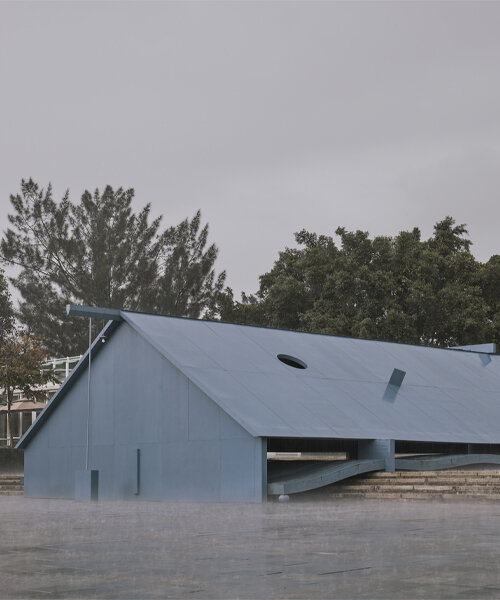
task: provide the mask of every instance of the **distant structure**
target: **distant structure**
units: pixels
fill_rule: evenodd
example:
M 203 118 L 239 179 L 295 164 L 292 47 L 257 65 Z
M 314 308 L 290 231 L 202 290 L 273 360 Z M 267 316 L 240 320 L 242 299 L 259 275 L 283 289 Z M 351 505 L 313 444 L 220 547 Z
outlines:
M 33 423 L 41 412 L 49 400 L 61 384 L 81 358 L 81 356 L 57 358 L 49 359 L 45 364 L 55 370 L 57 379 L 57 383 L 45 385 L 46 395 L 45 400 L 39 401 L 27 399 L 23 396 L 23 392 L 18 390 L 14 392 L 14 401 L 11 407 L 11 422 L 13 430 L 13 439 L 16 444 Z M 7 406 L 0 403 L 0 447 L 6 446 L 10 446 L 10 439 L 7 415 Z
M 319 487 L 359 473 L 379 470 L 448 468 L 468 464 L 500 463 L 500 358 L 492 345 L 481 346 L 478 352 L 467 349 L 442 349 L 128 312 L 107 310 L 110 320 L 92 346 L 90 378 L 88 351 L 17 445 L 25 454 L 25 496 L 32 497 L 89 499 L 134 499 L 180 501 L 223 501 L 262 502 L 269 495 L 291 494 Z M 336 452 L 346 460 L 290 466 L 267 463 L 268 453 L 287 452 Z M 91 316 L 105 309 L 82 307 L 79 314 Z M 401 453 L 428 457 L 401 458 Z

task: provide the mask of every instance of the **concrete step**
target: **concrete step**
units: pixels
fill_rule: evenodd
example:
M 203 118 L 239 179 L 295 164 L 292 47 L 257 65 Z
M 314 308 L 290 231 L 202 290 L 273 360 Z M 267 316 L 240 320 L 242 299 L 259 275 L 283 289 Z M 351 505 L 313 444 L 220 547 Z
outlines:
M 447 471 L 440 472 L 400 472 L 390 473 L 380 472 L 362 475 L 363 479 L 377 480 L 381 479 L 385 480 L 394 479 L 424 479 L 428 478 L 437 479 L 447 479 L 451 478 L 456 479 L 468 479 L 473 478 L 489 480 L 490 479 L 495 479 L 500 480 L 500 473 L 487 471 L 483 472 Z
M 348 479 L 326 487 L 317 492 L 340 498 L 352 497 L 378 499 L 402 498 L 411 499 L 448 499 L 453 498 L 500 499 L 500 471 L 452 471 L 422 472 L 399 472 L 391 473 L 381 472 L 366 474 Z
M 457 488 L 450 486 L 442 486 L 438 488 L 434 487 L 403 487 L 357 489 L 354 485 L 350 488 L 342 487 L 332 492 L 333 495 L 337 493 L 359 495 L 374 493 L 385 495 L 390 494 L 419 493 L 434 496 L 444 494 L 480 495 L 496 497 L 497 495 L 500 499 L 500 488 L 490 489 L 469 487 Z
M 21 476 L 0 475 L 0 495 L 5 496 L 22 496 L 23 494 L 24 487 Z
M 424 500 L 455 500 L 459 499 L 488 500 L 496 500 L 500 501 L 500 495 L 499 497 L 489 494 L 455 493 L 447 493 L 433 494 L 422 492 L 415 492 L 388 493 L 370 492 L 361 494 L 349 493 L 345 493 L 331 494 L 336 498 L 378 499 L 378 500 L 401 499 Z
M 433 486 L 450 485 L 455 486 L 472 485 L 488 487 L 496 487 L 500 486 L 500 480 L 484 480 L 473 478 L 469 479 L 438 479 L 434 480 L 432 479 L 418 480 L 414 479 L 396 480 L 377 480 L 373 481 L 367 480 L 357 480 L 356 485 L 380 486 L 395 485 L 410 485 L 415 486 L 428 485 Z
M 436 494 L 449 492 L 454 493 L 468 493 L 479 494 L 500 495 L 500 486 L 496 487 L 472 486 L 371 486 L 359 486 L 352 485 L 350 486 L 331 486 L 330 489 L 332 492 L 359 493 L 375 492 L 384 493 L 398 493 L 418 491 L 431 494 Z
M 388 477 L 409 478 L 419 478 L 432 476 L 432 477 L 465 476 L 492 477 L 500 477 L 500 472 L 496 471 L 485 471 L 481 472 L 459 471 L 444 470 L 442 471 L 437 471 L 433 472 L 425 471 L 420 472 L 416 471 L 405 471 L 387 472 L 381 471 L 370 473 L 366 473 L 363 477 L 380 478 Z
M 346 492 L 353 492 L 360 493 L 376 491 L 378 492 L 389 493 L 393 492 L 396 493 L 419 491 L 432 493 L 449 492 L 456 490 L 453 486 L 432 486 L 422 485 L 420 486 L 406 485 L 376 486 L 354 485 L 349 486 L 343 485 L 345 486 L 339 486 L 339 491 Z
M 420 486 L 424 485 L 437 486 L 446 485 L 463 486 L 474 485 L 486 487 L 495 487 L 500 485 L 500 480 L 481 480 L 472 478 L 468 480 L 455 480 L 451 479 L 447 480 L 443 479 L 439 480 L 425 479 L 427 480 L 383 480 L 379 481 L 359 480 L 349 479 L 338 482 L 338 485 L 349 485 L 353 484 L 357 485 L 376 486 L 390 486 L 405 485 Z

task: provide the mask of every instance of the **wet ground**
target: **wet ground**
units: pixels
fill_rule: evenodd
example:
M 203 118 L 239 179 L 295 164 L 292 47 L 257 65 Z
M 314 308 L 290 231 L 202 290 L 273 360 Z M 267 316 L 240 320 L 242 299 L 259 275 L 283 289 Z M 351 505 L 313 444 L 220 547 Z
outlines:
M 137 599 L 160 598 L 456 598 L 500 598 L 500 502 L 454 502 L 341 500 L 255 505 L 136 503 L 128 502 L 82 504 L 71 501 L 49 501 L 0 497 L 0 598 L 116 598 Z

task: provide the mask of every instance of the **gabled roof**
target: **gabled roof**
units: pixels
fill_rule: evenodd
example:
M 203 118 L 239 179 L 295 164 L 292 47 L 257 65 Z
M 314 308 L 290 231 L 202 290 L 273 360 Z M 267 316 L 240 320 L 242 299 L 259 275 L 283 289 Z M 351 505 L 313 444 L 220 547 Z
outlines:
M 476 443 L 500 443 L 500 357 L 461 350 L 435 348 L 305 333 L 120 311 L 121 318 L 252 435 L 266 437 L 355 438 L 366 439 L 386 438 L 407 440 Z M 86 354 L 41 416 L 48 418 L 51 404 L 64 396 L 64 388 L 86 363 Z M 295 357 L 307 365 L 305 369 L 292 368 L 278 359 L 277 354 Z M 395 369 L 406 372 L 401 387 L 386 388 Z M 25 447 L 43 421 L 40 417 L 17 446 Z
M 87 351 L 78 362 L 69 375 L 52 397 L 40 414 L 36 420 L 21 438 L 15 447 L 24 449 L 50 416 L 53 411 L 64 398 L 71 389 L 76 381 L 87 369 L 89 351 Z M 108 340 L 119 324 L 119 321 L 109 321 L 100 334 L 94 341 L 91 348 L 91 355 L 92 361 L 104 346 L 100 341 L 104 337 Z
M 428 441 L 447 441 L 471 443 L 500 443 L 500 357 L 452 349 L 443 349 L 237 325 L 124 312 L 124 319 L 223 409 L 254 436 L 337 438 L 382 438 Z M 387 385 L 395 368 L 406 372 L 402 385 L 392 401 L 387 394 Z M 307 369 L 293 368 L 277 360 L 278 353 L 295 357 L 307 364 Z

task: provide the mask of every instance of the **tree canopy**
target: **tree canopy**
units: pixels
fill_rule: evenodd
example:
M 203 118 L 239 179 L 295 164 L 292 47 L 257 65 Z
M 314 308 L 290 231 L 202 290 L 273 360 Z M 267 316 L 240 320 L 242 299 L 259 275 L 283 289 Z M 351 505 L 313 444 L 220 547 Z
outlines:
M 7 419 L 9 435 L 9 445 L 14 446 L 11 423 L 11 407 L 15 391 L 22 391 L 27 398 L 40 398 L 45 397 L 46 393 L 42 386 L 51 381 L 55 381 L 53 370 L 45 365 L 46 356 L 37 340 L 17 330 L 15 326 L 14 312 L 6 280 L 2 271 L 0 271 L 0 402 L 7 406 Z
M 84 192 L 79 203 L 72 204 L 67 191 L 59 203 L 54 200 L 50 184 L 45 190 L 31 179 L 21 183 L 21 193 L 11 196 L 13 211 L 9 216 L 10 226 L 0 244 L 4 261 L 19 267 L 18 275 L 11 280 L 21 295 L 18 317 L 27 332 L 42 340 L 44 348 L 51 355 L 80 354 L 87 345 L 86 321 L 66 317 L 65 306 L 68 302 L 197 318 L 204 316 L 242 323 L 323 333 L 440 346 L 452 346 L 500 340 L 500 255 L 494 255 L 484 264 L 473 258 L 467 227 L 448 217 L 435 224 L 432 236 L 424 241 L 418 228 L 389 237 L 337 228 L 335 237 L 302 230 L 295 234 L 296 247 L 282 250 L 270 271 L 261 276 L 259 290 L 253 294 L 242 293 L 241 300 L 236 300 L 230 287 L 223 290 L 225 271 L 217 275 L 214 268 L 218 250 L 215 244 L 208 246 L 208 224 L 202 225 L 200 212 L 174 226 L 161 230 L 161 217 L 151 220 L 149 204 L 136 213 L 131 206 L 135 191 L 107 186 L 103 192 Z M 13 316 L 5 278 L 0 274 L 0 332 L 11 327 Z
M 69 319 L 65 313 L 65 305 L 69 303 L 198 317 L 214 305 L 216 294 L 222 290 L 225 278 L 224 272 L 216 276 L 214 266 L 218 251 L 214 243 L 207 248 L 208 225 L 201 227 L 201 215 L 198 211 L 195 216 L 165 230 L 160 230 L 161 218 L 150 220 L 150 204 L 135 214 L 132 207 L 134 190 L 114 189 L 108 185 L 103 192 L 84 192 L 79 203 L 72 203 L 67 191 L 59 203 L 54 200 L 51 185 L 44 189 L 31 179 L 22 181 L 20 193 L 11 196 L 13 211 L 9 216 L 10 227 L 5 233 L 1 246 L 4 261 L 20 267 L 19 275 L 11 280 L 20 293 L 19 320 L 28 331 L 40 338 L 50 355 L 80 354 L 86 346 L 86 323 L 80 319 Z
M 260 277 L 260 287 L 256 294 L 242 294 L 241 301 L 236 301 L 230 287 L 219 295 L 218 308 L 221 318 L 228 321 L 313 332 L 439 346 L 451 346 L 500 340 L 500 256 L 493 256 L 483 265 L 470 252 L 471 242 L 465 225 L 456 225 L 454 219 L 447 217 L 435 225 L 433 235 L 427 240 L 422 240 L 420 230 L 403 231 L 394 237 L 379 236 L 371 237 L 368 232 L 358 231 L 351 232 L 340 226 L 335 232 L 341 241 L 339 245 L 330 237 L 303 230 L 295 234 L 298 248 L 287 248 L 281 252 L 272 269 Z
M 11 408 L 14 398 L 14 391 L 22 391 L 25 398 L 40 399 L 45 399 L 47 393 L 43 386 L 48 382 L 57 382 L 53 369 L 45 364 L 46 356 L 38 341 L 30 336 L 15 334 L 4 340 L 0 347 L 0 388 L 3 393 L 3 402 L 7 407 L 7 417 L 9 436 L 9 446 L 14 447 L 11 420 Z
M 8 282 L 4 275 L 4 273 L 0 268 L 0 346 L 5 341 L 13 329 L 15 317 L 10 295 L 8 288 Z

